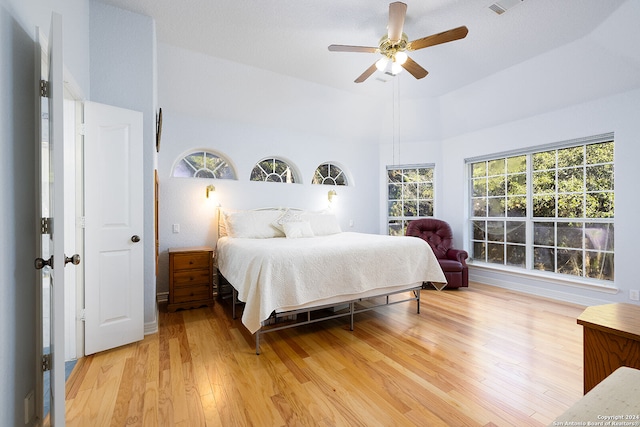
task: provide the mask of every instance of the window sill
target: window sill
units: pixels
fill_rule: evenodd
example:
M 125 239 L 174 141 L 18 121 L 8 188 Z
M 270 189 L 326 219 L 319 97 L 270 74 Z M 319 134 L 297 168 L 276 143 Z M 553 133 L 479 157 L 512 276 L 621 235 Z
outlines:
M 510 276 L 514 276 L 530 279 L 536 279 L 555 285 L 566 286 L 600 292 L 608 294 L 615 294 L 619 293 L 619 289 L 612 283 L 604 281 L 593 279 L 578 278 L 573 276 L 567 276 L 535 270 L 529 270 L 501 265 L 497 265 L 480 262 L 471 262 L 467 262 L 470 270 L 475 269 L 487 271 L 492 271 L 498 273 L 503 273 Z

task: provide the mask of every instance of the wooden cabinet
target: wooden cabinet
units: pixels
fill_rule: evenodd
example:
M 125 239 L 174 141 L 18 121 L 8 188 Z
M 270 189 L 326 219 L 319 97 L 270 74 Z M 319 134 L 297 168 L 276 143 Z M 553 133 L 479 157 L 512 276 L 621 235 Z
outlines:
M 169 248 L 169 298 L 168 311 L 174 311 L 181 308 L 195 308 L 214 304 L 213 291 L 214 263 L 214 250 L 209 247 L 193 247 L 189 248 Z
M 626 366 L 640 369 L 640 306 L 622 303 L 604 305 L 589 307 L 578 317 L 577 323 L 583 326 L 584 390 L 585 394 L 621 366 Z

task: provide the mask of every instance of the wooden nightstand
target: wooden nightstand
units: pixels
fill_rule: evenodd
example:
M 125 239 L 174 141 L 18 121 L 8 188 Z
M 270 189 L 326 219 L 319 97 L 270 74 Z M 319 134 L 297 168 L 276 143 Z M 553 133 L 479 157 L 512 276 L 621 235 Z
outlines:
M 214 261 L 214 249 L 209 247 L 190 247 L 186 248 L 169 248 L 169 296 L 168 311 L 174 311 L 181 308 L 195 308 L 214 304 L 213 291 Z

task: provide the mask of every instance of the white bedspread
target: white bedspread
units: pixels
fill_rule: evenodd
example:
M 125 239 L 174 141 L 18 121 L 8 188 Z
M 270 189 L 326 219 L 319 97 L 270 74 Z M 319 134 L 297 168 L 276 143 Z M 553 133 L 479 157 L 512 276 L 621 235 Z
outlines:
M 217 258 L 219 270 L 238 292 L 238 298 L 246 303 L 242 318 L 243 323 L 251 333 L 256 332 L 273 311 L 284 311 L 312 303 L 325 301 L 335 296 L 344 296 L 343 301 L 354 299 L 371 290 L 380 290 L 379 294 L 383 294 L 385 289 L 402 285 L 410 286 L 423 282 L 446 283 L 446 279 L 429 245 L 421 239 L 414 237 L 377 235 L 351 232 L 343 232 L 337 234 L 308 238 L 291 239 L 283 238 L 257 239 L 222 237 L 217 243 Z

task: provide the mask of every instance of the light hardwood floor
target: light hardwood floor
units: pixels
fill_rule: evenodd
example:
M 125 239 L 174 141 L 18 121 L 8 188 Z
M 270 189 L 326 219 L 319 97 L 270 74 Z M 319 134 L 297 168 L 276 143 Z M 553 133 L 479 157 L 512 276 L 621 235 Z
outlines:
M 134 425 L 157 426 L 385 426 L 408 425 L 431 426 L 545 426 L 582 396 L 582 331 L 575 319 L 585 308 L 489 286 L 471 283 L 468 289 L 422 292 L 421 314 L 416 314 L 414 302 L 386 307 L 356 316 L 355 331 L 349 331 L 347 320 L 336 320 L 263 335 L 260 356 L 255 355 L 253 338 L 238 320 L 231 320 L 229 303 L 216 303 L 214 307 L 168 313 L 160 308 L 159 331 L 140 342 L 84 358 L 78 362 L 67 383 L 67 426 L 117 426 Z

